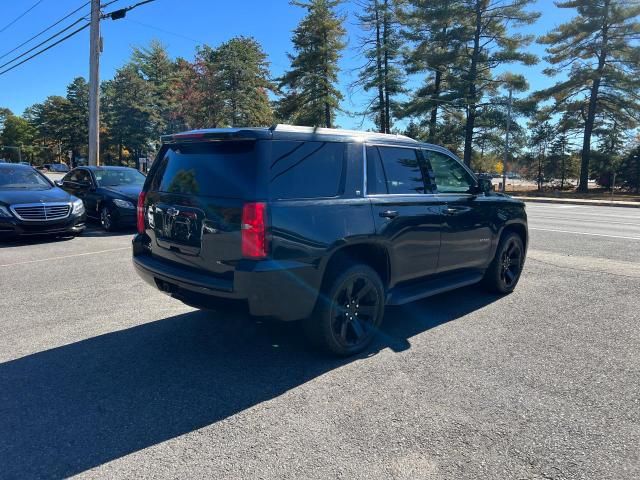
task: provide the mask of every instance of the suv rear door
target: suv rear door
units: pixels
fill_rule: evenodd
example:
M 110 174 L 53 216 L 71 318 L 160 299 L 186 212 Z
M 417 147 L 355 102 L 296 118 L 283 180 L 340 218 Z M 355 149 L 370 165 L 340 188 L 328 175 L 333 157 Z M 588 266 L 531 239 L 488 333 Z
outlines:
M 440 247 L 444 202 L 431 192 L 431 186 L 419 150 L 415 148 L 395 146 L 369 145 L 366 149 L 366 192 L 371 202 L 377 233 L 385 238 L 391 259 L 391 276 L 392 284 L 408 281 L 434 274 L 437 270 Z
M 471 173 L 458 161 L 445 153 L 432 150 L 424 150 L 423 152 L 435 179 L 438 196 L 446 202 L 444 213 L 445 224 L 443 229 L 438 272 L 443 272 L 466 269 L 478 269 L 485 268 L 490 254 L 492 235 L 490 226 L 491 212 L 490 202 L 485 201 L 476 193 L 477 183 Z
M 257 190 L 256 183 L 260 142 L 253 140 L 190 142 L 167 144 L 163 147 L 147 182 L 147 221 L 150 227 L 151 253 L 155 257 L 224 276 L 232 274 L 234 264 L 242 258 L 241 233 L 242 212 L 244 203 L 256 198 Z

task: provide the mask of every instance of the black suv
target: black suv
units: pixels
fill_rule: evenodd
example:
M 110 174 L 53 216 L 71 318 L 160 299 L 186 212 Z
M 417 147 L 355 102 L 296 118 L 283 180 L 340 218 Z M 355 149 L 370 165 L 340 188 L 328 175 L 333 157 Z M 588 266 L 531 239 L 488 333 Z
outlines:
M 273 317 L 285 321 L 302 319 L 310 338 L 333 353 L 347 356 L 366 348 L 383 319 L 385 305 L 398 305 L 480 281 L 493 292 L 508 293 L 516 287 L 524 262 L 528 238 L 526 215 L 523 202 L 492 192 L 490 180 L 479 180 L 448 150 L 402 136 L 278 125 L 271 128 L 216 129 L 187 132 L 163 137 L 162 148 L 148 175 L 137 205 L 138 232 L 133 241 L 133 261 L 137 271 L 149 284 L 190 305 L 207 309 L 238 302 L 247 304 L 251 315 Z

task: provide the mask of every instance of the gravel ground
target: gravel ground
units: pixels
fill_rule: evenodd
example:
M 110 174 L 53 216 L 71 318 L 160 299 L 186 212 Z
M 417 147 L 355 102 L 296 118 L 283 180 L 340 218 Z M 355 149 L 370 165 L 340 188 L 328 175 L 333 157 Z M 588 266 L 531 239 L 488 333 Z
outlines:
M 106 235 L 96 232 L 68 241 L 5 245 L 0 252 L 0 478 L 57 478 L 75 475 L 86 478 L 459 479 L 640 479 L 640 258 L 639 239 L 594 236 L 548 231 L 569 229 L 566 219 L 550 219 L 570 212 L 528 209 L 532 225 L 530 255 L 519 289 L 507 297 L 488 296 L 476 288 L 468 288 L 388 311 L 383 331 L 368 354 L 345 360 L 328 359 L 308 348 L 297 325 L 260 322 L 238 314 L 197 312 L 143 285 L 132 269 L 129 250 L 130 234 Z M 594 222 L 613 222 L 610 210 L 576 208 L 575 212 L 593 211 Z

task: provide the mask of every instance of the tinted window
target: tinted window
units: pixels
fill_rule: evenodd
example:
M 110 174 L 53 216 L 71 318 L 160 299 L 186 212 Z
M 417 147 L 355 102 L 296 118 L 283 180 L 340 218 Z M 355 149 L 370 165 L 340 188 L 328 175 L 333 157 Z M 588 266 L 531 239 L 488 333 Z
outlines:
M 383 168 L 382 168 L 380 155 L 377 147 L 371 146 L 366 148 L 367 160 L 367 194 L 388 194 L 386 181 Z
M 231 198 L 245 198 L 254 194 L 255 188 L 256 156 L 256 142 L 250 141 L 241 141 L 237 142 L 217 142 L 193 144 L 169 145 L 163 156 L 151 182 L 151 190 L 188 195 L 195 195 Z
M 269 167 L 269 189 L 271 198 L 278 199 L 333 197 L 340 194 L 344 168 L 344 153 L 346 144 L 342 143 L 322 142 L 305 142 L 273 141 L 271 161 Z
M 76 176 L 76 181 L 79 183 L 83 184 L 87 184 L 92 183 L 91 180 L 91 176 L 89 172 L 85 170 L 78 170 Z
M 475 182 L 467 170 L 458 162 L 447 155 L 437 152 L 429 151 L 425 151 L 426 157 L 429 161 L 434 174 L 438 192 L 445 193 L 464 193 L 468 192 Z
M 95 169 L 94 174 L 98 185 L 103 187 L 106 186 L 131 185 L 142 185 L 146 177 L 136 170 L 132 169 Z
M 385 147 L 377 147 L 380 153 L 382 164 L 382 168 L 388 194 L 407 194 L 424 193 L 425 189 L 421 166 L 416 151 L 409 148 Z
M 33 169 L 29 168 L 9 168 L 0 168 L 0 189 L 47 189 L 51 188 L 51 185 L 44 176 Z

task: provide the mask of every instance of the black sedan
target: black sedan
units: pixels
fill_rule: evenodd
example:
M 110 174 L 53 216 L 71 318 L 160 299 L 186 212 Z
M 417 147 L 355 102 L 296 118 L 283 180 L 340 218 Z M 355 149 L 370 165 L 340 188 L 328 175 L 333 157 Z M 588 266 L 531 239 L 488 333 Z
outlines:
M 54 234 L 59 235 L 79 235 L 85 228 L 85 209 L 81 200 L 57 187 L 45 176 L 30 166 L 18 164 L 2 163 L 0 167 L 0 238 L 7 238 L 28 235 Z
M 133 227 L 136 223 L 136 214 L 137 200 L 146 177 L 135 169 L 126 167 L 105 166 L 97 167 L 88 166 L 76 168 L 63 177 L 57 184 L 66 191 L 82 199 L 89 217 L 100 221 L 105 230 L 112 231 L 121 227 Z

